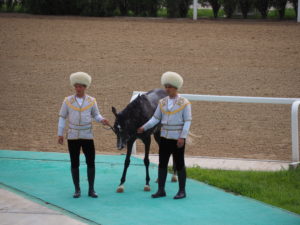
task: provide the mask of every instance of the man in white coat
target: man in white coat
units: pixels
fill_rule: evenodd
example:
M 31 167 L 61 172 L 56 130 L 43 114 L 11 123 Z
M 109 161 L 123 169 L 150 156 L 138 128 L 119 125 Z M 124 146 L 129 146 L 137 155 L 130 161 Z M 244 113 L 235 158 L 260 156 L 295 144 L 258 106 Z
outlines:
M 192 119 L 191 106 L 190 102 L 185 98 L 179 95 L 178 90 L 183 86 L 183 80 L 181 76 L 174 72 L 167 72 L 162 75 L 161 81 L 165 88 L 168 96 L 160 100 L 157 108 L 152 118 L 148 122 L 138 129 L 137 133 L 141 133 L 152 128 L 158 123 L 162 123 L 161 134 L 161 138 L 159 146 L 159 160 L 158 183 L 158 191 L 152 195 L 153 198 L 157 198 L 166 196 L 165 188 L 165 184 L 167 173 L 168 162 L 171 154 L 172 154 L 176 165 L 176 170 L 178 171 L 179 187 L 179 191 L 174 197 L 174 199 L 181 199 L 186 197 L 185 185 L 186 181 L 186 172 L 184 159 L 185 141 L 188 135 Z
M 86 89 L 91 85 L 91 76 L 83 72 L 78 72 L 71 74 L 70 81 L 75 90 L 75 94 L 69 96 L 64 99 L 59 115 L 58 132 L 58 143 L 63 145 L 64 139 L 63 135 L 65 126 L 67 119 L 69 126 L 67 132 L 68 148 L 71 161 L 71 172 L 73 181 L 75 188 L 74 198 L 79 198 L 81 194 L 79 182 L 79 178 L 80 150 L 82 149 L 86 159 L 87 167 L 87 174 L 89 185 L 89 189 L 88 194 L 90 197 L 97 198 L 98 196 L 94 189 L 95 169 L 95 150 L 92 129 L 92 121 L 93 119 L 105 125 L 109 125 L 109 121 L 102 117 L 99 111 L 97 104 L 96 99 L 86 94 Z

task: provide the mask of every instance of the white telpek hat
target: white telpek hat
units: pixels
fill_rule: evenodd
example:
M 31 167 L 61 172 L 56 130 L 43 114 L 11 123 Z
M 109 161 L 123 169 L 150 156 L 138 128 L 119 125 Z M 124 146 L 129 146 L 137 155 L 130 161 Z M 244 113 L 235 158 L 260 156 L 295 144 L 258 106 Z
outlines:
M 179 74 L 175 72 L 169 72 L 171 71 L 167 72 L 166 72 L 162 75 L 161 80 L 162 85 L 170 85 L 176 87 L 178 89 L 180 89 L 182 87 L 183 83 L 183 79 Z
M 92 79 L 90 75 L 84 72 L 75 72 L 77 73 L 72 73 L 70 76 L 71 87 L 72 86 L 76 85 L 74 84 L 79 84 L 86 85 L 87 89 L 90 86 L 91 82 Z

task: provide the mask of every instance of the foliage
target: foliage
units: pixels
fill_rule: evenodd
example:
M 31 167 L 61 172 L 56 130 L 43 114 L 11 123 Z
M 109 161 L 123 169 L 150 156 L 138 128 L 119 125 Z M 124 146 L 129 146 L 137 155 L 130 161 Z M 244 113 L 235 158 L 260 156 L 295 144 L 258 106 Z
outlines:
M 292 4 L 294 8 L 296 15 L 297 17 L 298 13 L 298 0 L 289 0 Z
M 256 8 L 260 13 L 262 18 L 264 19 L 267 18 L 268 12 L 271 5 L 271 0 L 254 0 L 254 4 Z
M 0 0 L 0 11 L 4 5 L 4 0 Z
M 79 0 L 78 3 L 78 8 L 80 9 L 80 13 L 81 15 L 90 16 L 110 16 L 114 15 L 114 12 L 117 7 L 117 3 L 116 1 L 106 0 Z
M 34 14 L 58 14 L 62 15 L 67 14 L 78 14 L 79 12 L 77 6 L 77 1 L 69 0 L 24 0 L 20 2 L 22 5 L 24 4 L 27 11 Z
M 273 0 L 273 5 L 278 11 L 280 19 L 283 19 L 285 14 L 285 10 L 287 2 L 287 0 Z
M 0 10 L 3 12 L 24 12 L 36 14 L 71 15 L 98 16 L 149 16 L 154 17 L 158 16 L 176 18 L 180 17 L 184 18 L 187 17 L 192 18 L 193 9 L 189 7 L 193 4 L 193 0 L 0 0 Z M 197 0 L 203 6 L 213 8 L 198 9 L 198 16 L 201 17 L 217 18 L 218 16 L 223 17 L 225 14 L 227 18 L 235 17 L 239 18 L 239 15 L 235 15 L 236 8 L 239 7 L 241 10 L 243 18 L 248 18 L 248 13 L 253 7 L 257 9 L 261 15 L 262 18 L 274 18 L 278 17 L 282 19 L 295 19 L 297 15 L 298 0 Z M 286 9 L 285 5 L 287 1 L 291 2 L 295 9 Z M 274 6 L 276 10 L 269 11 L 270 6 Z M 250 17 L 253 18 L 258 18 L 257 13 Z
M 214 18 L 217 18 L 218 17 L 218 13 L 221 6 L 221 0 L 207 0 L 207 1 L 211 6 L 213 10 Z
M 237 0 L 222 0 L 222 5 L 227 18 L 232 18 L 234 12 L 235 12 L 237 4 Z
M 248 14 L 251 8 L 252 8 L 253 2 L 252 0 L 240 0 L 238 1 L 239 5 L 239 6 L 241 10 L 243 17 L 244 18 L 246 19 L 248 16 Z
M 165 3 L 166 9 L 167 7 L 168 17 L 174 18 L 177 17 L 186 17 L 189 9 L 189 7 L 192 3 L 192 0 L 166 0 Z
M 120 11 L 121 16 L 125 16 L 128 15 L 129 5 L 129 0 L 117 0 L 117 5 Z
M 156 17 L 157 15 L 158 8 L 160 4 L 160 0 L 128 0 L 128 4 L 129 10 L 131 10 L 135 16 L 149 16 Z

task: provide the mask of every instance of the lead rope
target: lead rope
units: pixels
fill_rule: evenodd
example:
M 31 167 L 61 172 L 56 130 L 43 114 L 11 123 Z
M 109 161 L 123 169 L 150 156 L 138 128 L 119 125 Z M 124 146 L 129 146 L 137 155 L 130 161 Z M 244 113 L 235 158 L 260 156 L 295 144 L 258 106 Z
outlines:
M 109 125 L 107 125 L 108 127 L 107 129 L 104 124 L 103 126 L 102 124 L 102 128 L 106 130 L 112 130 L 115 134 L 115 131 L 113 127 Z

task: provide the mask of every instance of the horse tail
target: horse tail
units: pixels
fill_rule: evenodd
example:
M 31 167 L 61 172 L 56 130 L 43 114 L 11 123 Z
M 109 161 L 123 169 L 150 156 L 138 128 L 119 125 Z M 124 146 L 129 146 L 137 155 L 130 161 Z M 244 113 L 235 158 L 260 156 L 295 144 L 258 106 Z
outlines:
M 201 138 L 201 136 L 194 134 L 191 132 L 190 131 L 186 139 L 186 143 L 189 145 L 193 145 L 194 139 L 197 138 Z

